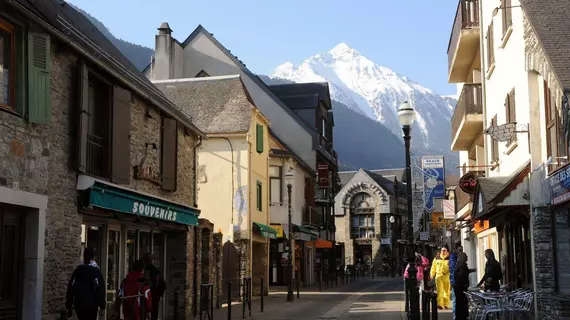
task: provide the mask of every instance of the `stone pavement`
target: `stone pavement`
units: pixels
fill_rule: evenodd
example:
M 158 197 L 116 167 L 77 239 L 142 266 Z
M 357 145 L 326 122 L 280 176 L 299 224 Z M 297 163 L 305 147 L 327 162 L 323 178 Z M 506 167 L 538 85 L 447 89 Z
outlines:
M 260 312 L 260 297 L 255 297 L 252 302 L 251 318 L 247 309 L 245 319 L 253 320 L 287 320 L 291 319 L 306 320 L 362 320 L 375 319 L 398 320 L 407 319 L 404 310 L 404 300 L 403 283 L 401 279 L 385 278 L 366 278 L 354 283 L 343 285 L 319 292 L 318 288 L 311 287 L 301 290 L 299 299 L 295 298 L 295 302 L 286 302 L 286 290 L 271 290 L 269 296 L 264 297 L 264 312 Z M 232 304 L 231 320 L 242 319 L 242 304 Z M 227 305 L 219 309 L 214 309 L 214 320 L 227 320 Z M 439 311 L 439 320 L 451 320 L 451 315 L 450 311 Z M 195 319 L 200 319 L 198 315 Z

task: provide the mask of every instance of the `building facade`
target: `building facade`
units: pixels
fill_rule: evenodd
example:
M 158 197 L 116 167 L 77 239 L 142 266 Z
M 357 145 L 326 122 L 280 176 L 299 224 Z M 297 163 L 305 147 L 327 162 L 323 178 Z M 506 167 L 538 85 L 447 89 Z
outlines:
M 356 172 L 341 172 L 340 176 L 344 178 L 343 185 L 335 197 L 336 224 L 337 228 L 336 240 L 343 244 L 344 260 L 344 265 L 360 265 L 370 270 L 380 271 L 383 266 L 384 258 L 391 263 L 393 258 L 398 262 L 403 253 L 397 241 L 401 238 L 403 222 L 402 215 L 399 205 L 401 199 L 405 199 L 404 185 L 399 182 L 398 177 L 391 175 L 384 176 L 374 171 L 361 169 Z M 395 270 L 383 270 L 388 273 Z
M 163 272 L 167 285 L 167 291 L 160 307 L 161 318 L 171 317 L 176 311 L 181 318 L 191 318 L 196 296 L 195 276 L 198 269 L 209 282 L 213 274 L 198 266 L 206 255 L 197 255 L 197 249 L 214 244 L 215 232 L 211 223 L 199 219 L 195 189 L 195 170 L 196 146 L 205 135 L 156 88 L 80 13 L 65 3 L 55 5 L 51 0 L 39 3 L 23 0 L 0 3 L 0 38 L 10 45 L 2 47 L 2 71 L 0 113 L 2 144 L 0 169 L 1 273 L 0 277 L 2 316 L 26 319 L 58 319 L 65 300 L 65 290 L 73 269 L 81 263 L 83 247 L 95 248 L 97 262 L 106 280 L 107 300 L 109 307 L 115 300 L 117 287 L 130 269 L 130 263 L 148 253 L 153 254 L 154 264 Z M 173 309 L 175 297 L 179 299 L 177 311 Z M 216 255 L 208 255 L 209 261 L 215 261 Z

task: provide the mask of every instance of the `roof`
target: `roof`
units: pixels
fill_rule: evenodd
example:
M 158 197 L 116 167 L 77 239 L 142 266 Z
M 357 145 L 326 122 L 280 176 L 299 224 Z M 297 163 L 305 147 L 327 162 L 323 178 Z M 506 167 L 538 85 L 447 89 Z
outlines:
M 167 95 L 169 99 L 178 105 L 192 119 L 199 129 L 207 133 L 241 133 L 250 131 L 251 113 L 255 105 L 248 97 L 247 90 L 238 75 L 219 77 L 205 77 L 186 79 L 165 80 L 153 81 L 155 85 Z
M 396 195 L 395 180 L 391 180 L 381 175 L 369 170 L 364 170 L 371 178 L 389 194 L 394 196 Z
M 278 149 L 271 149 L 271 153 L 276 156 L 293 157 L 297 162 L 301 166 L 306 170 L 312 174 L 316 176 L 316 172 L 305 162 L 290 149 L 288 145 L 284 142 L 275 134 L 271 128 L 269 128 L 269 133 L 277 142 L 283 146 L 286 150 Z
M 190 120 L 184 117 L 183 113 L 158 90 L 110 41 L 106 36 L 102 33 L 81 13 L 64 1 L 48 0 L 39 1 L 25 0 L 8 1 L 12 6 L 30 19 L 34 20 L 50 33 L 60 39 L 69 43 L 81 54 L 97 64 L 124 85 L 159 108 L 173 116 L 188 128 L 199 135 L 204 135 Z
M 570 88 L 570 21 L 566 8 L 570 7 L 570 0 L 520 0 L 523 9 L 535 33 L 541 44 L 556 75 L 563 88 Z
M 199 25 L 185 40 L 180 47 L 185 48 L 194 38 L 200 34 L 203 34 L 231 60 L 235 63 L 238 68 L 252 79 L 252 81 L 260 87 L 273 101 L 279 105 L 294 119 L 306 130 L 310 133 L 314 133 L 314 128 L 309 126 L 294 112 L 283 103 L 280 99 L 275 96 L 264 82 L 247 68 L 245 64 L 234 55 L 215 38 L 212 33 L 208 32 L 202 25 Z M 143 70 L 143 73 L 148 70 L 152 62 Z
M 394 176 L 401 182 L 405 183 L 406 179 L 405 174 L 405 168 L 399 168 L 397 169 L 383 169 L 365 170 L 384 176 Z M 339 183 L 342 185 L 346 184 L 356 173 L 358 171 L 342 171 L 338 173 L 341 182 Z
M 319 100 L 324 101 L 329 111 L 332 107 L 328 82 L 314 82 L 312 83 L 301 83 L 270 85 L 269 88 L 276 96 L 280 98 L 285 97 L 304 96 L 305 95 L 318 94 Z

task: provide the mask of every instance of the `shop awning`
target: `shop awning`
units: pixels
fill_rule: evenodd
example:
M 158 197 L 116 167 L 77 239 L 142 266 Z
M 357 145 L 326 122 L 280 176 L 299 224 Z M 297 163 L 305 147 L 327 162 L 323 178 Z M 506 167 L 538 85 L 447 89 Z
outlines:
M 314 240 L 318 238 L 316 234 L 310 229 L 302 226 L 294 225 L 295 237 L 296 240 L 309 241 Z
M 315 247 L 318 249 L 328 249 L 333 247 L 333 243 L 330 241 L 325 240 L 321 239 L 317 239 L 316 241 L 315 239 Z
M 277 237 L 277 230 L 267 225 L 256 222 L 253 222 L 253 225 L 257 227 L 263 237 L 271 239 L 276 239 Z
M 84 175 L 80 175 L 77 184 L 77 190 L 88 190 L 88 205 L 118 212 L 172 222 L 185 225 L 190 225 L 194 226 L 198 225 L 199 209 L 195 208 L 152 195 L 97 179 Z
M 477 185 L 473 201 L 472 220 L 480 220 L 488 218 L 489 215 L 498 212 L 497 209 L 513 206 L 528 206 L 530 203 L 528 196 L 529 192 L 529 185 L 528 176 L 530 172 L 530 160 L 509 176 L 495 177 L 479 177 L 477 181 Z

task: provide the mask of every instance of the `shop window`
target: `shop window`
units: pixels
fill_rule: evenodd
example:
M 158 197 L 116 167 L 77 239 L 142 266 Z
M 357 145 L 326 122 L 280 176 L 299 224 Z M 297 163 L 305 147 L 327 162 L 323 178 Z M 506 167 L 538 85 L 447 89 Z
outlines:
M 270 206 L 280 205 L 283 201 L 282 196 L 282 178 L 281 180 L 282 166 L 270 166 L 269 175 L 270 173 Z
M 555 274 L 557 277 L 556 281 L 557 287 L 557 291 L 564 294 L 570 294 L 570 218 L 568 209 L 557 210 L 553 215 L 553 219 L 555 235 L 554 236 L 555 260 Z
M 15 41 L 15 34 L 14 26 L 4 20 L 0 20 L 0 106 L 9 110 L 15 111 L 15 73 L 16 59 L 15 48 L 16 50 Z
M 88 69 L 86 63 L 81 63 L 79 70 L 79 94 L 80 100 L 79 106 L 78 137 L 78 170 L 99 177 L 107 178 L 117 184 L 129 184 L 131 168 L 130 159 L 130 124 L 130 117 L 131 113 L 130 106 L 131 95 L 129 91 L 108 83 L 105 78 Z
M 256 185 L 256 206 L 258 211 L 263 211 L 262 208 L 262 186 L 261 182 L 258 181 Z

